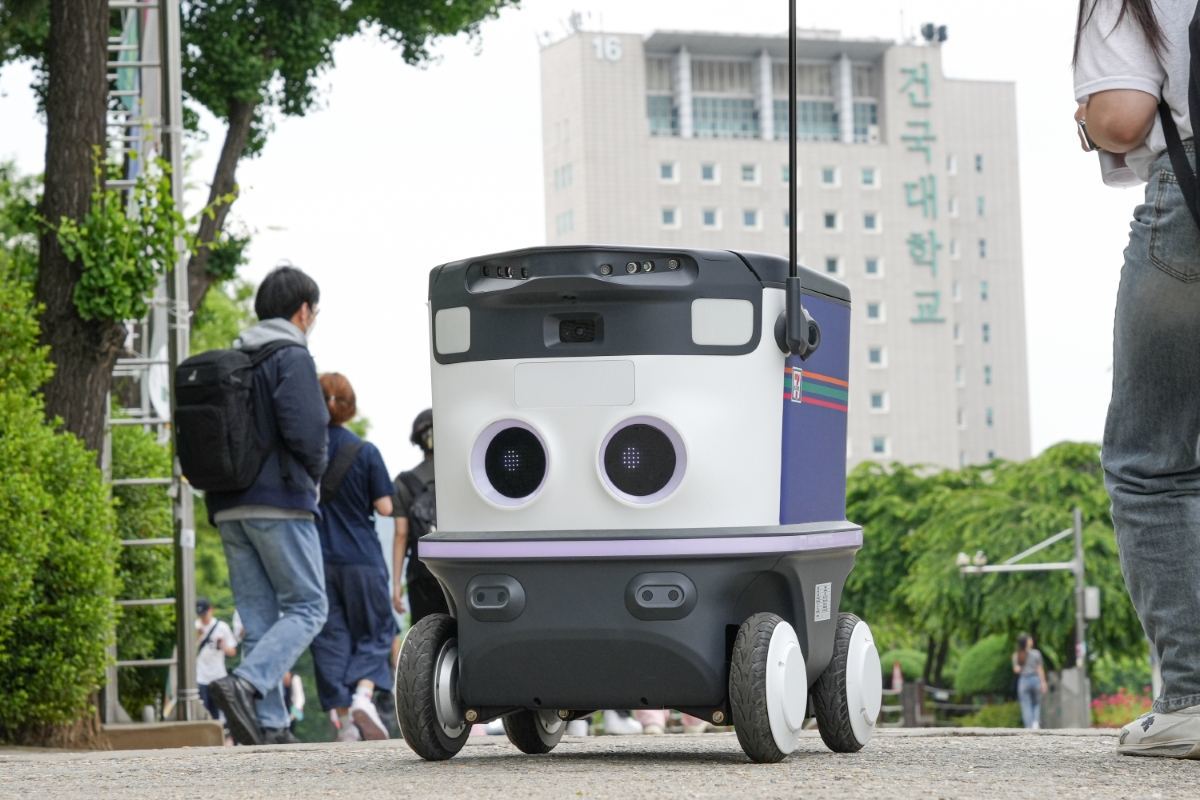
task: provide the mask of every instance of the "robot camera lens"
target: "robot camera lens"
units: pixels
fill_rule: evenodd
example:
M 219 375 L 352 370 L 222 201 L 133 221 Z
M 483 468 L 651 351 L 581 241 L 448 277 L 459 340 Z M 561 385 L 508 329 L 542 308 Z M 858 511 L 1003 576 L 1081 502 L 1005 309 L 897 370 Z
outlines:
M 541 485 L 546 473 L 546 453 L 536 435 L 529 430 L 517 427 L 510 427 L 502 430 L 493 437 L 484 454 L 484 467 L 487 478 L 497 492 L 507 498 L 517 499 L 529 496 Z
M 613 435 L 606 446 L 603 456 L 604 470 L 612 485 L 621 492 L 636 497 L 647 497 L 662 491 L 676 474 L 677 456 L 672 440 L 661 430 L 645 423 L 636 423 L 623 428 Z

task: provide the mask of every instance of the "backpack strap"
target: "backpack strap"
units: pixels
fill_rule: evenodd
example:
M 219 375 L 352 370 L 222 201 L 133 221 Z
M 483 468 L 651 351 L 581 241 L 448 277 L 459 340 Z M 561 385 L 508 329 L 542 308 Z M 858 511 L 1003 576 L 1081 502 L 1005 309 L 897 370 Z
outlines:
M 338 453 L 322 477 L 320 487 L 320 504 L 326 505 L 333 501 L 349 469 L 366 442 L 360 439 L 340 448 Z
M 1172 167 L 1184 198 L 1196 224 L 1200 227 L 1200 190 L 1195 169 L 1188 158 L 1167 102 L 1163 99 L 1158 106 L 1159 115 Z M 1200 3 L 1198 3 L 1188 30 L 1188 38 L 1190 50 L 1188 101 L 1189 117 L 1194 129 L 1200 119 Z
M 281 339 L 277 339 L 269 342 L 254 350 L 244 351 L 251 361 L 252 368 L 256 368 L 269 357 L 280 350 L 290 347 L 305 347 L 302 344 L 293 340 Z

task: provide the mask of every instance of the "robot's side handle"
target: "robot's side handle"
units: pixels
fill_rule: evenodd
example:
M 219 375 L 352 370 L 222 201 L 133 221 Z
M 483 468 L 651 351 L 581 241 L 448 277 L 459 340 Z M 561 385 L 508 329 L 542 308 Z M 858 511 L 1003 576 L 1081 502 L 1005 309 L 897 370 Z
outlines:
M 801 281 L 799 277 L 788 276 L 785 283 L 785 309 L 776 322 L 775 329 L 776 340 L 782 352 L 796 355 L 803 359 L 807 359 L 819 348 L 821 340 L 820 326 L 809 314 L 802 304 Z

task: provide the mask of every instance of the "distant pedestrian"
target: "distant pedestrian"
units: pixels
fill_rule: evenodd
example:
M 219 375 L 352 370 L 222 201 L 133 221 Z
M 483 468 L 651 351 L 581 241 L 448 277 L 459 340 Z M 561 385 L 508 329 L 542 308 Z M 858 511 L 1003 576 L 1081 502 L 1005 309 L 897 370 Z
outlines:
M 227 676 L 225 658 L 237 656 L 237 639 L 227 623 L 215 617 L 212 605 L 208 598 L 200 597 L 196 603 L 196 630 L 197 644 L 196 667 L 196 681 L 202 703 L 212 719 L 217 720 L 221 718 L 218 708 L 209 689 L 211 683 Z
M 326 430 L 328 415 L 306 341 L 318 316 L 319 288 L 309 276 L 294 267 L 278 267 L 263 280 L 256 297 L 255 310 L 260 322 L 240 335 L 234 348 L 253 353 L 267 346 L 274 350 L 253 369 L 251 391 L 254 429 L 250 434 L 270 447 L 254 482 L 245 491 L 207 492 L 208 511 L 220 530 L 236 604 L 245 626 L 244 658 L 233 674 L 209 685 L 218 707 L 225 713 L 235 742 L 245 745 L 295 742 L 282 692 L 283 677 L 325 623 L 327 609 L 320 541 L 315 521 L 318 510 L 317 484 L 326 467 Z
M 436 525 L 436 502 L 434 466 L 433 417 L 431 408 L 419 413 L 413 422 L 410 441 L 421 449 L 424 459 L 413 469 L 400 473 L 394 481 L 396 497 L 394 513 L 397 518 L 396 534 L 393 553 L 393 604 L 399 614 L 404 612 L 402 576 L 401 566 L 407 557 L 407 567 L 403 575 L 407 581 L 407 591 L 412 625 L 431 613 L 450 613 L 439 582 L 419 558 L 419 539 L 430 532 Z
M 1012 670 L 1017 676 L 1017 691 L 1024 728 L 1036 730 L 1040 728 L 1040 710 L 1041 700 L 1048 689 L 1043 657 L 1040 651 L 1035 648 L 1033 637 L 1022 633 L 1017 640 L 1017 646 L 1012 658 Z
M 319 699 L 325 711 L 337 710 L 339 741 L 388 739 L 389 735 L 372 697 L 377 686 L 388 686 L 391 678 L 389 659 L 396 628 L 391 608 L 387 568 L 372 514 L 391 516 L 393 485 L 378 449 L 343 427 L 356 415 L 356 396 L 348 378 L 338 373 L 325 373 L 319 378 L 329 413 L 329 468 L 321 483 L 321 517 L 319 525 L 329 611 L 326 624 L 311 644 Z

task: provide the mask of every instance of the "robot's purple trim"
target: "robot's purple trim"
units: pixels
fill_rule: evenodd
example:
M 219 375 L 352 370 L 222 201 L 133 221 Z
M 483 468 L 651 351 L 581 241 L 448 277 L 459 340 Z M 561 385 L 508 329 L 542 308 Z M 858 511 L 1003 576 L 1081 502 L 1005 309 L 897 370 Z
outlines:
M 420 547 L 421 559 L 500 559 L 647 558 L 697 556 L 755 555 L 778 553 L 807 552 L 859 548 L 862 544 L 862 530 L 856 530 L 794 535 L 686 538 L 672 539 L 537 540 L 517 541 L 422 541 Z

